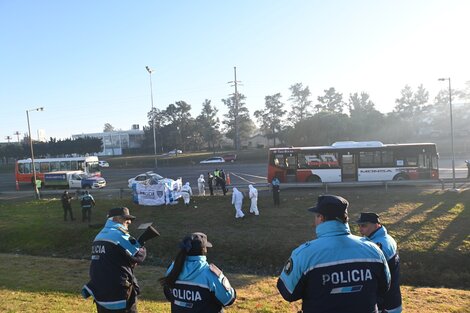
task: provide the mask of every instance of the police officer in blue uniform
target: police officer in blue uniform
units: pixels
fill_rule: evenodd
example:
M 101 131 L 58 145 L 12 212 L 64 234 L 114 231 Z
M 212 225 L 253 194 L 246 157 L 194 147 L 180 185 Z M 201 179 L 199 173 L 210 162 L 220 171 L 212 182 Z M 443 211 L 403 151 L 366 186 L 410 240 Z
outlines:
M 318 197 L 318 204 L 308 210 L 314 213 L 317 238 L 300 246 L 293 251 L 278 280 L 277 287 L 284 299 L 291 302 L 302 299 L 302 312 L 307 313 L 334 313 L 368 313 L 377 312 L 377 298 L 382 295 L 388 290 L 390 282 L 390 275 L 387 263 L 384 255 L 376 245 L 371 242 L 364 241 L 350 233 L 347 209 L 349 204 L 347 200 L 341 197 L 333 195 L 323 195 Z
M 142 263 L 146 257 L 146 249 L 135 239 L 128 233 L 128 227 L 135 218 L 126 207 L 109 209 L 108 215 L 108 219 L 104 227 L 99 234 L 95 237 L 92 247 L 92 253 L 90 269 L 90 281 L 82 288 L 82 294 L 85 298 L 92 296 L 96 304 L 99 313 L 104 312 L 122 313 L 127 312 L 137 312 L 137 295 L 141 292 L 136 278 L 134 274 L 134 267 L 138 264 Z
M 165 296 L 171 303 L 171 313 L 189 312 L 212 313 L 223 312 L 223 308 L 232 304 L 236 298 L 236 293 L 234 289 L 230 284 L 228 278 L 213 264 L 209 264 L 206 257 L 207 249 L 212 246 L 204 233 L 196 232 L 184 237 L 179 245 L 180 250 L 177 256 L 166 272 L 166 276 L 160 279 L 160 282 L 163 287 Z
M 383 298 L 379 298 L 378 305 L 379 310 L 383 313 L 402 313 L 402 301 L 400 289 L 400 261 L 396 242 L 387 232 L 386 228 L 381 224 L 379 215 L 372 212 L 362 212 L 360 217 L 356 222 L 359 226 L 360 233 L 365 236 L 363 239 L 372 241 L 380 247 L 384 254 L 387 260 L 391 275 L 391 284 L 390 289 Z

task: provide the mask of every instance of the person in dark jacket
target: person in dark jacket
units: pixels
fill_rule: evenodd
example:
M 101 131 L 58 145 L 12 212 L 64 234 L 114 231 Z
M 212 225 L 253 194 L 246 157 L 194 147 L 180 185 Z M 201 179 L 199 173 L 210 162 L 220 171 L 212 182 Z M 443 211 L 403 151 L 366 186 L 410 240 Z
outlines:
M 71 204 L 72 196 L 69 195 L 68 191 L 64 191 L 64 192 L 61 197 L 62 206 L 64 211 L 64 221 L 67 221 L 67 215 L 70 215 L 70 219 L 73 221 L 76 219 L 73 217 L 73 213 Z
M 341 197 L 333 195 L 323 195 L 318 197 L 317 205 L 308 210 L 315 214 L 314 221 L 317 239 L 305 243 L 294 250 L 286 264 L 277 282 L 277 288 L 284 299 L 290 302 L 302 299 L 302 312 L 307 313 L 347 312 L 352 313 L 378 313 L 377 300 L 379 296 L 383 296 L 390 286 L 390 272 L 384 255 L 377 245 L 371 242 L 362 240 L 361 237 L 352 235 L 349 230 L 347 209 L 349 205 L 348 201 Z
M 363 235 L 365 240 L 369 240 L 377 244 L 384 254 L 387 260 L 391 275 L 391 284 L 390 289 L 383 298 L 379 298 L 378 305 L 380 312 L 387 313 L 402 313 L 402 301 L 400 289 L 400 260 L 397 248 L 397 243 L 387 232 L 386 228 L 381 223 L 379 215 L 372 212 L 362 212 L 360 217 L 356 222 L 359 226 L 359 232 Z
M 213 183 L 214 177 L 212 173 L 208 172 L 208 185 L 211 197 L 212 196 L 214 195 L 213 188 Z
M 171 303 L 171 313 L 187 312 L 216 313 L 223 312 L 223 308 L 232 304 L 236 298 L 236 292 L 223 272 L 213 264 L 209 264 L 206 257 L 207 249 L 212 246 L 204 233 L 198 232 L 185 236 L 179 245 L 180 250 L 174 261 L 167 270 L 166 276 L 160 279 L 160 282 L 163 287 L 165 296 Z
M 271 183 L 274 203 L 275 206 L 279 206 L 280 204 L 280 182 L 278 178 L 279 177 L 274 177 Z
M 137 313 L 137 297 L 140 293 L 140 288 L 134 273 L 134 269 L 136 265 L 142 263 L 146 257 L 146 248 L 128 233 L 128 227 L 135 218 L 126 207 L 109 209 L 108 215 L 108 219 L 104 227 L 99 234 L 95 237 L 92 247 L 92 253 L 90 269 L 90 281 L 82 288 L 82 295 L 86 298 L 90 296 L 94 298 L 98 312 L 127 313 Z
M 80 201 L 82 209 L 82 222 L 84 222 L 87 220 L 90 224 L 91 220 L 91 211 L 92 209 L 95 205 L 96 204 L 94 199 L 92 195 L 87 191 L 86 190 L 84 194 L 81 198 L 81 201 Z

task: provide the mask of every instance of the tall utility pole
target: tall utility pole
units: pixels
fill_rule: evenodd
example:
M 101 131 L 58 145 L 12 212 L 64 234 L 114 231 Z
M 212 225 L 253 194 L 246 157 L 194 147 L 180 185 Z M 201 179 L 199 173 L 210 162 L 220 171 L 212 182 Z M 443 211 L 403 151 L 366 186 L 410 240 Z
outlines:
M 18 144 L 20 142 L 19 135 L 20 137 L 20 133 L 21 132 L 17 131 L 12 135 L 16 135 L 17 137 Z
M 239 125 L 239 115 L 238 117 L 239 111 L 239 96 L 237 88 L 238 83 L 242 82 L 241 81 L 237 81 L 236 71 L 236 67 L 234 67 L 234 81 L 227 82 L 234 85 L 231 86 L 234 86 L 235 90 L 234 96 L 235 108 L 234 112 L 235 128 L 235 147 L 238 152 L 240 150 L 240 146 Z
M 152 118 L 153 136 L 154 152 L 155 164 L 155 168 L 157 168 L 158 167 L 157 154 L 156 137 L 155 126 L 155 113 L 153 109 L 154 109 L 153 95 L 152 76 L 152 74 L 153 70 L 147 66 L 146 65 L 146 70 L 148 71 L 150 79 L 150 90 L 151 98 Z
M 449 96 L 450 116 L 450 120 L 451 140 L 451 144 L 452 164 L 452 172 L 453 190 L 456 190 L 455 171 L 455 165 L 454 144 L 454 139 L 453 118 L 452 97 L 451 81 L 451 77 L 447 78 L 441 78 L 437 79 L 440 81 L 444 81 L 448 80 Z

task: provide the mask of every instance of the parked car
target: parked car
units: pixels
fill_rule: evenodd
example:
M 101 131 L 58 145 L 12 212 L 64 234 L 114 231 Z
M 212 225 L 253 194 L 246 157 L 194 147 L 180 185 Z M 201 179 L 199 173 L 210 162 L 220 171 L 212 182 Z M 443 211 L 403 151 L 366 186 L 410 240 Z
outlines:
M 128 187 L 131 188 L 134 183 L 143 182 L 151 178 L 155 178 L 158 180 L 164 179 L 165 178 L 156 173 L 149 171 L 150 172 L 143 173 L 136 176 L 128 180 Z
M 98 162 L 99 166 L 99 167 L 103 167 L 106 168 L 110 167 L 109 163 L 107 161 L 101 160 Z
M 224 162 L 232 162 L 232 164 L 235 160 L 236 162 L 237 156 L 236 154 L 226 154 L 221 157 L 226 161 Z
M 202 161 L 200 161 L 200 164 L 204 164 L 219 163 L 225 163 L 225 160 L 221 157 L 213 157 L 206 159 Z
M 181 154 L 184 152 L 181 150 L 175 149 L 170 151 L 169 150 L 168 155 L 174 155 Z

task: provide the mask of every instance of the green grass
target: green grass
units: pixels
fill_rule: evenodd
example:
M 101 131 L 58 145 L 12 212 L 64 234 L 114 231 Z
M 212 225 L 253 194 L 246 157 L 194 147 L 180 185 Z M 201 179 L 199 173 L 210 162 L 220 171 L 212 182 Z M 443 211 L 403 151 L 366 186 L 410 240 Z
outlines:
M 3 201 L 0 205 L 0 228 L 1 240 L 0 251 L 14 260 L 1 260 L 0 297 L 10 300 L 20 308 L 22 304 L 29 308 L 34 307 L 35 298 L 43 305 L 49 305 L 48 299 L 54 298 L 54 312 L 89 312 L 92 305 L 82 305 L 77 295 L 80 285 L 86 281 L 91 242 L 104 223 L 107 210 L 115 206 L 128 206 L 137 219 L 131 226 L 131 233 L 140 234 L 136 228 L 140 223 L 154 222 L 162 236 L 147 243 L 148 257 L 138 276 L 144 288 L 142 312 L 165 312 L 167 306 L 155 281 L 177 253 L 177 243 L 187 232 L 204 231 L 214 246 L 209 252 L 209 259 L 233 277 L 234 283 L 241 291 L 237 305 L 229 312 L 292 312 L 297 305 L 283 302 L 275 288 L 275 279 L 292 249 L 314 237 L 313 216 L 305 209 L 313 204 L 320 191 L 313 190 L 281 191 L 281 208 L 273 208 L 270 193 L 261 192 L 259 201 L 260 217 L 248 215 L 242 220 L 236 220 L 230 196 L 194 197 L 190 208 L 183 205 L 152 207 L 137 206 L 128 200 L 98 199 L 92 218 L 93 228 L 82 222 L 62 222 L 63 214 L 59 199 L 50 199 L 38 201 Z M 346 191 L 333 190 L 350 200 L 350 219 L 355 220 L 361 211 L 373 211 L 379 213 L 385 226 L 398 242 L 401 259 L 402 283 L 407 286 L 405 296 L 406 312 L 425 312 L 462 312 L 469 307 L 470 269 L 470 189 L 459 192 L 420 192 L 413 188 L 395 188 L 386 192 L 381 189 L 365 188 Z M 19 266 L 21 260 L 31 258 L 23 255 L 48 257 L 53 259 L 33 258 L 30 265 Z M 62 268 L 55 263 L 64 264 L 63 273 L 55 273 L 51 268 Z M 79 217 L 78 202 L 73 204 L 75 215 Z M 357 226 L 351 223 L 352 232 L 358 234 Z M 23 312 L 12 306 L 11 312 Z M 244 203 L 244 211 L 248 209 L 248 202 Z M 31 312 L 43 310 L 27 309 Z M 438 294 L 440 299 L 433 299 Z
M 94 312 L 94 304 L 90 299 L 86 300 L 81 298 L 79 292 L 82 286 L 88 279 L 88 273 L 89 261 L 58 258 L 40 257 L 10 254 L 0 254 L 0 300 L 2 304 L 2 312 L 72 312 L 77 313 Z M 300 307 L 300 302 L 290 303 L 285 302 L 275 288 L 277 277 L 226 273 L 237 292 L 237 301 L 225 311 L 234 313 L 271 312 L 281 313 L 296 312 Z M 402 286 L 402 290 L 405 312 L 432 312 L 436 313 L 463 312 L 469 312 L 470 302 L 470 291 L 441 288 L 421 288 L 406 286 Z M 143 266 L 135 268 L 142 290 L 142 294 L 139 300 L 139 312 L 170 312 L 169 303 L 164 299 L 163 292 L 156 280 L 164 274 L 164 267 Z

